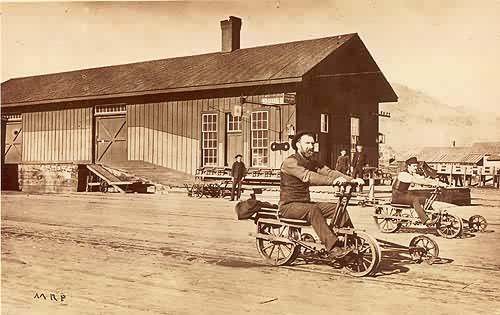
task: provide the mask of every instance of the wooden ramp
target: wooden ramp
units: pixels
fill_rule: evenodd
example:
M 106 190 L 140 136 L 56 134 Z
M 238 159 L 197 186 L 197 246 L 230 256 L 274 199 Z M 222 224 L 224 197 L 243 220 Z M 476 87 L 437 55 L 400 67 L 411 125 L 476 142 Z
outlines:
M 139 179 L 143 181 L 170 187 L 184 187 L 184 184 L 192 183 L 195 179 L 193 175 L 185 173 L 169 168 L 164 167 L 143 161 L 131 160 L 133 161 L 115 162 L 106 162 L 104 166 L 111 169 L 117 170 L 131 177 Z
M 119 178 L 112 173 L 101 165 L 95 164 L 91 164 L 86 166 L 91 173 L 87 181 L 87 191 L 91 191 L 91 187 L 95 186 L 99 186 L 101 192 L 106 192 L 108 187 L 111 186 L 119 192 L 124 194 L 127 190 L 129 185 L 135 184 L 133 181 L 123 180 Z

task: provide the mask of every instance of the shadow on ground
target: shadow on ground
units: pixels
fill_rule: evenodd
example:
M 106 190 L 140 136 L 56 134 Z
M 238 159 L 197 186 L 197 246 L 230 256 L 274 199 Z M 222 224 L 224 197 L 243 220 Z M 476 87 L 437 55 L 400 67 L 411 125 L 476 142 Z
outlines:
M 383 240 L 377 239 L 378 242 L 382 250 L 382 256 L 379 268 L 379 272 L 375 275 L 376 277 L 401 273 L 405 273 L 410 270 L 409 266 L 422 263 L 433 264 L 448 264 L 454 261 L 452 259 L 437 257 L 431 259 L 419 260 L 413 259 L 408 246 L 403 245 Z

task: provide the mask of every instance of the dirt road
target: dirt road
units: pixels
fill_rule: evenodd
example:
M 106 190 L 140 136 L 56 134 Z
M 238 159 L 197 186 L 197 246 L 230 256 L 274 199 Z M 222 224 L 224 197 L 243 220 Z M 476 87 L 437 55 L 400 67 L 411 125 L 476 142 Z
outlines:
M 259 314 L 500 314 L 500 192 L 493 190 L 473 194 L 475 206 L 451 208 L 452 212 L 466 218 L 473 214 L 481 214 L 489 220 L 487 233 L 466 234 L 464 238 L 448 240 L 432 235 L 431 231 L 413 229 L 405 233 L 385 234 L 379 233 L 371 218 L 373 208 L 351 207 L 350 213 L 356 227 L 365 229 L 378 239 L 406 246 L 412 237 L 426 231 L 439 243 L 442 261 L 433 265 L 412 263 L 404 250 L 384 250 L 380 270 L 374 278 L 353 278 L 327 266 L 301 263 L 288 267 L 270 267 L 264 265 L 255 248 L 255 241 L 247 234 L 256 228 L 252 221 L 235 221 L 232 202 L 220 199 L 194 199 L 178 193 L 163 195 L 120 195 L 106 194 L 29 195 L 18 193 L 2 193 L 2 314 Z

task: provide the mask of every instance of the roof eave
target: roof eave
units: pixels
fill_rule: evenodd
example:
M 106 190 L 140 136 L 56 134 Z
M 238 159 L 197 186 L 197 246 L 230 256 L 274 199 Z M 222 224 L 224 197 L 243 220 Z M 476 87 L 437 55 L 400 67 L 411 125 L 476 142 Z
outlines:
M 380 102 L 378 103 L 387 103 L 398 102 L 398 96 L 394 93 L 390 93 L 389 95 L 385 95 L 381 97 L 378 101 Z
M 227 88 L 237 88 L 261 85 L 269 85 L 293 83 L 298 83 L 302 82 L 302 77 L 290 77 L 292 78 L 287 78 L 264 80 L 219 84 L 181 87 L 165 89 L 131 92 L 119 93 L 103 95 L 85 96 L 66 98 L 43 100 L 24 102 L 2 104 L 1 107 L 6 108 L 20 106 L 24 106 L 65 102 L 83 101 L 94 100 L 99 100 L 115 98 L 128 97 L 144 96 L 160 94 L 165 94 L 186 92 L 203 91 Z

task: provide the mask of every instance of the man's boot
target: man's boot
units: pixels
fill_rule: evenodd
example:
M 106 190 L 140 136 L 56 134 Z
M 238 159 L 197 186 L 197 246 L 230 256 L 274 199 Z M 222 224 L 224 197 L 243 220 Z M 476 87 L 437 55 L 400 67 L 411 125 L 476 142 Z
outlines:
M 353 250 L 352 248 L 342 247 L 335 247 L 329 251 L 328 255 L 328 259 L 339 259 L 344 257 L 351 253 Z

